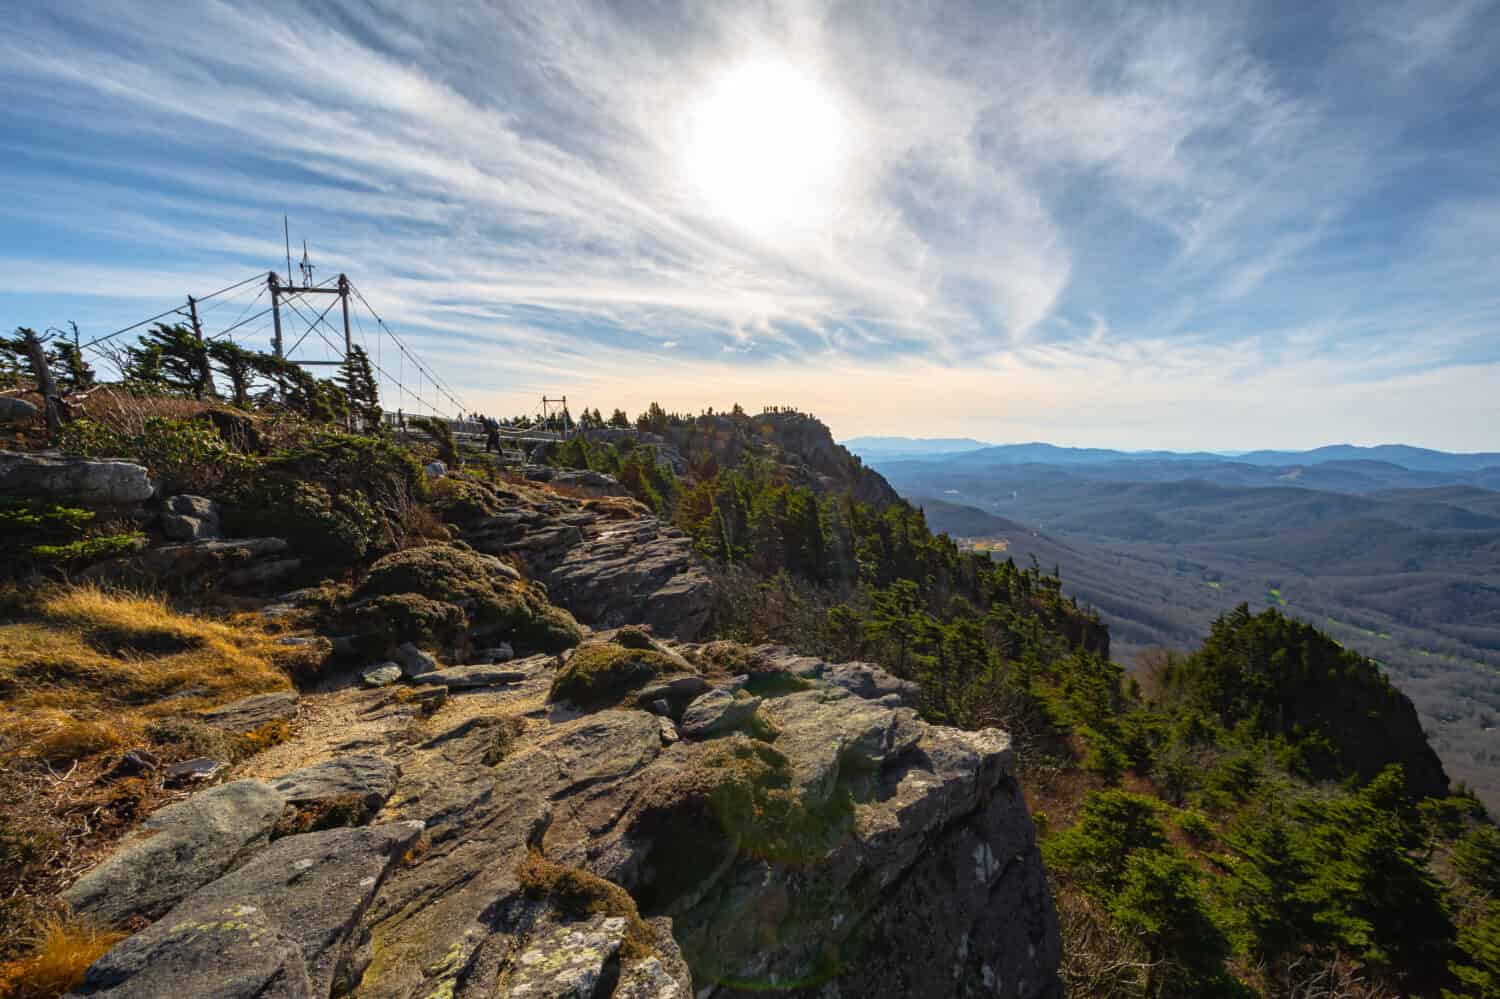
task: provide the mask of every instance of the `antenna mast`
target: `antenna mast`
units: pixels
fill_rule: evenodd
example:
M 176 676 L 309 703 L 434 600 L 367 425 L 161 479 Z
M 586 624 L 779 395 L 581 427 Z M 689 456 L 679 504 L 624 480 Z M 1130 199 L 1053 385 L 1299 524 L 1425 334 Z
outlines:
M 298 269 L 303 273 L 304 283 L 304 288 L 311 288 L 313 284 L 312 279 L 312 274 L 314 267 L 310 262 L 306 240 L 304 240 L 304 254 Z
M 286 250 L 287 282 L 288 287 L 292 285 L 292 278 L 291 274 L 292 270 L 291 263 L 289 243 L 289 226 L 287 217 L 284 213 L 284 237 Z

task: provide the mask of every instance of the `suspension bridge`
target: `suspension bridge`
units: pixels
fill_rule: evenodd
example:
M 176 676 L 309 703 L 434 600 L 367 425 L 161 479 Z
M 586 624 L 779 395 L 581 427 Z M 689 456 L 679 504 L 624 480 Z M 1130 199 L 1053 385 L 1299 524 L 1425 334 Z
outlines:
M 186 321 L 206 342 L 227 338 L 242 346 L 269 353 L 305 366 L 339 366 L 356 343 L 363 349 L 375 373 L 384 408 L 406 415 L 420 415 L 447 420 L 461 432 L 480 433 L 482 428 L 466 419 L 471 412 L 452 387 L 379 315 L 358 286 L 343 273 L 316 283 L 304 250 L 301 285 L 272 271 L 261 271 L 208 294 L 186 296 L 185 302 L 116 330 L 77 344 L 82 350 L 118 369 L 121 355 L 118 338 L 156 323 Z M 337 326 L 328 316 L 338 306 Z

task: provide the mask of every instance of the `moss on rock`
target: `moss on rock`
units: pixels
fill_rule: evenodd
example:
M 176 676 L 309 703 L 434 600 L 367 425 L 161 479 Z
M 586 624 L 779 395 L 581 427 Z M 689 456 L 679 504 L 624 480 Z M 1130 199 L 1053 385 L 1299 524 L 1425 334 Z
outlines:
M 460 544 L 434 544 L 395 552 L 376 561 L 354 595 L 356 599 L 369 601 L 355 610 L 356 625 L 370 638 L 365 651 L 374 651 L 373 644 L 388 647 L 408 640 L 429 647 L 462 644 L 469 632 L 540 651 L 555 652 L 574 646 L 582 639 L 582 629 L 567 611 L 549 604 L 541 587 L 521 580 L 501 562 Z
M 658 677 L 681 670 L 681 665 L 673 658 L 657 650 L 629 648 L 615 643 L 601 643 L 582 647 L 575 651 L 553 680 L 549 696 L 552 701 L 567 700 L 585 708 L 602 708 L 617 704 L 633 691 L 645 686 Z
M 853 824 L 853 799 L 846 793 L 833 793 L 825 804 L 811 809 L 793 787 L 790 760 L 769 743 L 738 733 L 702 745 L 688 763 L 644 794 L 629 821 L 632 836 L 653 844 L 646 866 L 658 872 L 655 881 L 641 889 L 640 896 L 650 911 L 667 911 L 731 850 L 780 864 L 799 866 L 817 862 L 851 831 Z
M 589 872 L 550 861 L 533 849 L 515 869 L 523 889 L 529 898 L 547 901 L 568 916 L 579 919 L 598 914 L 625 918 L 627 935 L 621 948 L 621 957 L 627 961 L 636 961 L 650 956 L 653 952 L 651 932 L 639 913 L 636 903 L 622 887 Z
M 467 618 L 463 610 L 455 604 L 434 600 L 417 593 L 398 593 L 379 596 L 358 607 L 352 616 L 365 650 L 373 653 L 410 641 L 424 647 L 450 646 L 459 640 L 467 625 Z

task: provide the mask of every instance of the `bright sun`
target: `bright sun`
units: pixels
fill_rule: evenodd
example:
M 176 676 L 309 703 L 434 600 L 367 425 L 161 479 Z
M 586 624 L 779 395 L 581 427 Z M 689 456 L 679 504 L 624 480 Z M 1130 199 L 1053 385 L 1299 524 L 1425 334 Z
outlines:
M 761 59 L 737 64 L 717 78 L 687 109 L 681 153 L 681 172 L 691 192 L 709 212 L 757 237 L 780 241 L 802 240 L 824 231 L 839 206 L 852 154 L 849 116 L 832 91 L 811 74 L 781 59 Z

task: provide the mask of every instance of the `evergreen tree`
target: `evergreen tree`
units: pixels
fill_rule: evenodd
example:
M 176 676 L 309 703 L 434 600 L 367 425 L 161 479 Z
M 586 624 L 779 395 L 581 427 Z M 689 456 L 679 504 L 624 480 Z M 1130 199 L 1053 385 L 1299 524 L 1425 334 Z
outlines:
M 617 428 L 629 428 L 631 424 L 627 413 L 622 409 L 616 408 L 609 419 L 609 426 Z
M 161 391 L 167 387 L 163 372 L 163 353 L 160 344 L 141 342 L 138 346 L 127 346 L 121 370 L 122 377 L 126 385 L 138 391 L 149 392 Z
M 1164 994 L 1202 995 L 1206 984 L 1225 979 L 1223 963 L 1230 953 L 1227 939 L 1211 917 L 1204 898 L 1198 868 L 1175 850 L 1140 850 L 1129 854 L 1120 888 L 1107 903 L 1117 927 L 1135 935 L 1145 947 L 1147 958 L 1143 991 L 1147 997 Z
M 644 432 L 665 433 L 670 421 L 669 416 L 659 403 L 652 401 L 646 411 L 638 415 L 635 424 L 637 429 Z
M 211 341 L 207 346 L 210 358 L 218 364 L 220 372 L 227 378 L 230 384 L 233 404 L 240 408 L 249 408 L 256 385 L 256 375 L 255 352 L 249 351 L 229 339 Z
M 157 350 L 157 365 L 161 381 L 168 389 L 180 392 L 199 400 L 216 395 L 207 343 L 190 328 L 180 324 L 170 325 L 158 323 L 142 339 L 142 348 Z
M 354 417 L 357 426 L 363 430 L 377 429 L 380 425 L 381 413 L 377 381 L 367 354 L 360 345 L 352 345 L 340 370 L 338 381 L 344 392 L 350 414 Z
M 59 336 L 53 349 L 49 354 L 49 360 L 52 364 L 60 389 L 68 393 L 86 392 L 96 384 L 96 374 L 82 355 L 80 347 L 75 342 Z
M 1308 806 L 1312 854 L 1319 859 L 1306 893 L 1318 910 L 1316 918 L 1325 938 L 1371 962 L 1426 981 L 1441 974 L 1447 962 L 1455 931 L 1438 883 L 1425 866 L 1429 843 L 1418 812 L 1407 795 L 1402 768 L 1392 765 L 1357 793 L 1339 798 L 1323 806 Z

